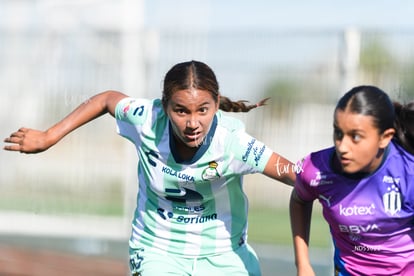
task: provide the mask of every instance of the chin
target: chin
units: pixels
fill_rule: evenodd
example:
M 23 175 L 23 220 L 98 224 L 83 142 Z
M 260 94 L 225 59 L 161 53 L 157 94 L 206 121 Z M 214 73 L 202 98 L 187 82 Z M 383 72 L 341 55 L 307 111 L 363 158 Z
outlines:
M 348 174 L 362 174 L 369 173 L 371 172 L 362 168 L 348 167 L 343 167 L 343 172 L 347 173 Z
M 342 171 L 347 174 L 352 174 L 360 172 L 360 169 L 359 168 L 355 168 L 350 166 L 342 166 Z
M 201 146 L 203 142 L 201 141 L 202 142 L 195 141 L 195 142 L 193 141 L 186 144 L 186 145 L 191 148 L 197 148 Z
M 192 140 L 188 141 L 188 139 L 185 144 L 186 144 L 187 147 L 193 148 L 197 148 L 201 146 L 204 142 L 204 139 L 200 139 L 196 140 Z

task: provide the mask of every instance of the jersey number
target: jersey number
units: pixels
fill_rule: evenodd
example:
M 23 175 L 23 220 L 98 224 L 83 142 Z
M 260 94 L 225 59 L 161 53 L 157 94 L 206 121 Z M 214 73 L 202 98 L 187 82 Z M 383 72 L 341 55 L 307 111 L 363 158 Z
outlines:
M 165 188 L 165 192 L 169 194 L 169 195 L 165 197 L 168 201 L 169 200 L 176 202 L 180 202 L 195 201 L 199 201 L 203 200 L 203 196 L 199 193 L 196 191 L 185 188 L 177 189 Z

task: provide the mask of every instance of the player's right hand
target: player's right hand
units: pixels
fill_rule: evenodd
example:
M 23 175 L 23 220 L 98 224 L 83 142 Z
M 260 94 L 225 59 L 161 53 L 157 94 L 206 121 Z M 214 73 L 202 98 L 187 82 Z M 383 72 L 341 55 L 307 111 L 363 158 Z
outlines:
M 45 131 L 41 131 L 27 128 L 20 128 L 19 130 L 13 133 L 7 138 L 3 141 L 11 144 L 4 146 L 4 150 L 11 151 L 18 151 L 22 153 L 38 153 L 44 151 L 50 147 L 47 141 L 47 134 Z

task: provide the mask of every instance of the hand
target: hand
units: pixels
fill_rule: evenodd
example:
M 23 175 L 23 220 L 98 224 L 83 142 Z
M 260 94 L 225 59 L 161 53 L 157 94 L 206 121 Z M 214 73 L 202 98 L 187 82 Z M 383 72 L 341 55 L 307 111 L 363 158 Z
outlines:
M 32 129 L 24 128 L 20 128 L 18 131 L 11 134 L 10 137 L 4 139 L 4 142 L 12 144 L 4 146 L 4 150 L 13 151 L 18 151 L 22 153 L 38 153 L 47 150 L 51 145 L 48 144 L 47 133 L 43 131 L 40 131 Z

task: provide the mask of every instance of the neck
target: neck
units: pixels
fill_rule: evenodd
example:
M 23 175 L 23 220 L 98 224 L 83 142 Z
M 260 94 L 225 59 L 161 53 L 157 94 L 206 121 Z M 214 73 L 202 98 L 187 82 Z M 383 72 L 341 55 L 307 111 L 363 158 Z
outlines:
M 175 139 L 176 151 L 181 159 L 185 161 L 188 161 L 192 159 L 196 153 L 198 149 L 198 147 L 189 147 L 183 143 L 183 142 L 176 138 L 173 139 Z

